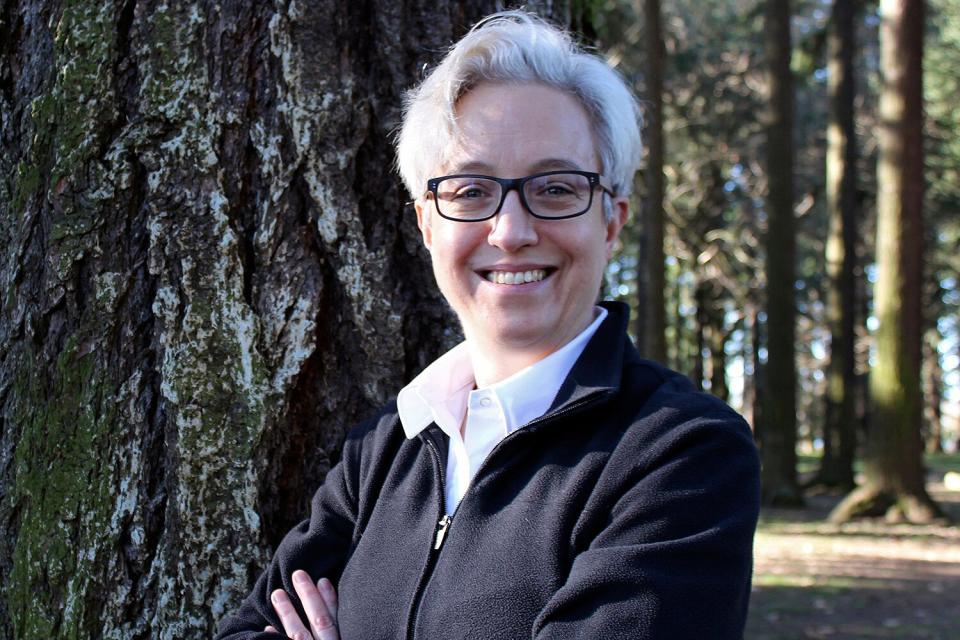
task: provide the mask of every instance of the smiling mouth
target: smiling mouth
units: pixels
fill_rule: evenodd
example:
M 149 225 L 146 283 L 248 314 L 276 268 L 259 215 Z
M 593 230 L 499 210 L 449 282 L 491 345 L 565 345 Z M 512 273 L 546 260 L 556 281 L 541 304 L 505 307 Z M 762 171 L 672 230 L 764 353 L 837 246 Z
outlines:
M 487 281 L 498 284 L 514 285 L 540 281 L 547 277 L 548 273 L 548 269 L 535 269 L 531 270 L 514 272 L 508 271 L 489 271 L 484 274 L 484 277 Z

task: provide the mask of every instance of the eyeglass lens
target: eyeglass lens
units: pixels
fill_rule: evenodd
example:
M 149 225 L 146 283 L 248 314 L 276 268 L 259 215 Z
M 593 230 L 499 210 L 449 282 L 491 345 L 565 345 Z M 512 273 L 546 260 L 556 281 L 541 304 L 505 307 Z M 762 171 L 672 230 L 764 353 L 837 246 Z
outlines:
M 523 183 L 523 198 L 533 214 L 547 218 L 569 217 L 585 212 L 591 204 L 592 188 L 589 179 L 582 175 L 571 173 L 559 173 L 532 177 Z M 440 181 L 437 186 L 438 210 L 445 216 L 466 220 L 489 218 L 501 202 L 503 196 L 501 184 L 494 180 L 480 177 L 451 177 Z

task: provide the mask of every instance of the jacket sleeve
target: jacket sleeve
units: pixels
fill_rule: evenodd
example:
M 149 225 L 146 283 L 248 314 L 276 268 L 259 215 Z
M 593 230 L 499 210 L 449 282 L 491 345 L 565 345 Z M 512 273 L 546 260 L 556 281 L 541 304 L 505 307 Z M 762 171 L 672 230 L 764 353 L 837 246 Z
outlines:
M 234 612 L 219 623 L 216 638 L 233 640 L 286 637 L 262 631 L 268 624 L 278 629 L 283 629 L 270 601 L 270 594 L 277 589 L 286 590 L 301 616 L 306 619 L 291 580 L 292 573 L 299 568 L 307 571 L 316 582 L 322 576 L 336 581 L 345 564 L 352 545 L 357 514 L 356 479 L 360 446 L 359 440 L 348 436 L 340 462 L 331 469 L 312 499 L 310 516 L 285 535 L 276 551 L 267 569 L 261 574 L 251 592 Z
M 710 638 L 714 640 L 741 640 L 750 592 L 752 564 L 752 541 L 759 510 L 759 463 L 753 439 L 745 422 L 729 408 L 712 406 L 712 411 L 657 430 L 664 434 L 633 449 L 634 456 L 614 454 L 608 467 L 614 479 L 613 500 L 587 506 L 581 519 L 583 533 L 567 579 L 542 610 L 533 627 L 534 640 L 562 638 L 624 638 L 652 640 L 667 638 Z

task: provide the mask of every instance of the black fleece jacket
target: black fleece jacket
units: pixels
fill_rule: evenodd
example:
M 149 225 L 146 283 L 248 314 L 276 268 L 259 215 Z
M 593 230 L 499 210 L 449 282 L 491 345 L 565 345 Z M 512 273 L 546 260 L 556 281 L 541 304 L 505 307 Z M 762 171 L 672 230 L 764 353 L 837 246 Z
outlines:
M 343 640 L 548 638 L 741 639 L 750 591 L 753 537 L 759 504 L 758 459 L 749 428 L 740 416 L 714 397 L 694 391 L 687 378 L 640 357 L 626 335 L 627 313 L 623 305 L 604 303 L 610 313 L 572 369 L 548 413 L 503 439 L 482 464 L 445 532 L 439 536 L 447 438 L 434 424 L 409 441 L 404 435 L 393 402 L 378 417 L 349 432 L 341 459 L 312 499 L 311 515 L 284 538 L 271 562 L 239 609 L 221 623 L 218 638 L 277 638 L 261 632 L 267 623 L 282 629 L 268 598 L 273 589 L 284 587 L 299 608 L 290 577 L 296 568 L 334 580 L 340 598 L 339 625 Z

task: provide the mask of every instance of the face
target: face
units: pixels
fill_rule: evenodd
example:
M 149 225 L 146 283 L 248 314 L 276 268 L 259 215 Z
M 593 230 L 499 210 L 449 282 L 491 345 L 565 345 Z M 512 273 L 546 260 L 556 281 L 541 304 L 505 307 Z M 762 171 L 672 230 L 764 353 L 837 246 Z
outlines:
M 531 362 L 550 354 L 581 332 L 591 321 L 605 266 L 627 214 L 627 199 L 615 198 L 613 219 L 605 222 L 602 210 L 602 189 L 595 190 L 591 209 L 579 217 L 560 220 L 537 220 L 524 209 L 515 190 L 508 193 L 499 214 L 483 222 L 448 221 L 437 214 L 433 201 L 422 197 L 416 204 L 418 224 L 431 255 L 437 285 L 460 319 L 468 341 L 490 353 L 526 354 Z M 543 85 L 514 85 L 485 83 L 474 88 L 458 102 L 457 113 L 461 134 L 447 165 L 437 168 L 435 175 L 476 173 L 505 178 L 515 178 L 550 170 L 571 169 L 600 172 L 600 164 L 587 114 L 575 97 Z

